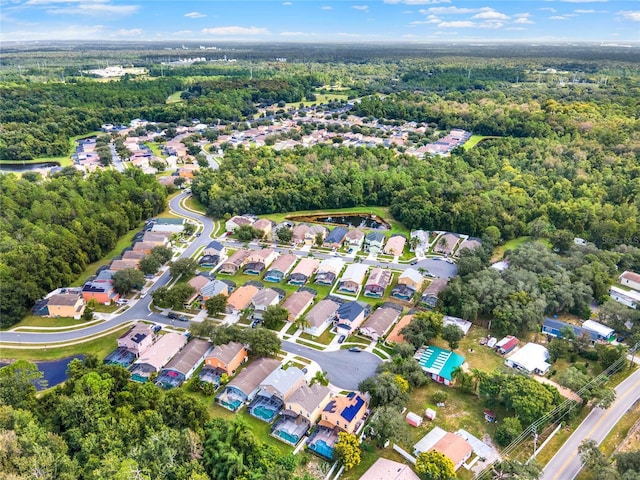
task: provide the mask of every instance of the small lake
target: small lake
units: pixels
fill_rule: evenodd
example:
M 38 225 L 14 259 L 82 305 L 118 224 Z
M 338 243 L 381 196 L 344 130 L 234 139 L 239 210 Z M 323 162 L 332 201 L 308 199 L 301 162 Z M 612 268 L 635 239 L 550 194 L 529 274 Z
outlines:
M 338 213 L 330 215 L 323 215 L 299 216 L 287 217 L 291 220 L 307 222 L 326 223 L 337 225 L 342 225 L 354 228 L 363 228 L 385 230 L 390 230 L 390 225 L 386 221 L 377 215 L 369 214 L 356 214 L 358 213 L 344 214 L 345 215 Z
M 63 382 L 68 378 L 66 372 L 68 364 L 75 358 L 82 360 L 84 359 L 84 355 L 78 355 L 52 361 L 48 361 L 34 362 L 37 366 L 39 370 L 43 372 L 44 376 L 43 378 L 47 381 L 47 388 L 53 387 Z M 6 366 L 8 363 L 0 363 L 0 367 Z M 37 389 L 41 391 L 41 388 Z
M 14 163 L 4 162 L 0 162 L 0 173 L 4 172 L 9 173 L 19 173 L 31 171 L 44 169 L 48 170 L 52 168 L 60 166 L 58 163 L 49 162 L 41 163 L 22 163 L 18 162 Z

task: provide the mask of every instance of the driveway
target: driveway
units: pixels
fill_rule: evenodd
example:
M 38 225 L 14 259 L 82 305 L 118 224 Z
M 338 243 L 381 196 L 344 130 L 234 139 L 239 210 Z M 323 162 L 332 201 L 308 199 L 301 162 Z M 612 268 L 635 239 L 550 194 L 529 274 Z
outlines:
M 457 267 L 455 264 L 447 262 L 445 259 L 425 259 L 417 262 L 413 267 L 417 269 L 422 268 L 427 272 L 431 273 L 438 277 L 445 278 L 449 278 L 455 276 L 457 273 Z
M 337 387 L 347 390 L 356 390 L 360 382 L 365 379 L 374 375 L 377 367 L 382 361 L 380 358 L 373 354 L 366 352 L 351 352 L 347 350 L 341 350 L 329 352 L 324 352 L 320 351 L 294 343 L 282 341 L 282 349 L 287 352 L 295 354 L 309 359 L 314 361 L 320 365 L 323 371 L 325 371 L 330 382 Z

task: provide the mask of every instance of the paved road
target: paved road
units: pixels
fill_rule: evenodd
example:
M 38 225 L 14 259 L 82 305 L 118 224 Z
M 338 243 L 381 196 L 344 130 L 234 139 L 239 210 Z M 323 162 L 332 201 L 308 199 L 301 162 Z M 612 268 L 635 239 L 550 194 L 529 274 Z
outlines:
M 111 151 L 112 161 L 114 168 L 120 172 L 124 172 L 125 169 L 120 157 L 119 156 L 116 151 L 115 147 L 113 143 L 112 142 L 109 146 Z
M 541 480 L 573 480 L 583 468 L 578 453 L 578 448 L 584 439 L 593 439 L 600 444 L 616 424 L 634 403 L 640 399 L 640 369 L 615 388 L 617 399 L 609 409 L 605 410 L 598 408 L 594 409 L 590 413 L 571 436 L 558 451 L 544 469 Z
M 323 371 L 327 372 L 327 376 L 332 384 L 340 388 L 347 390 L 356 390 L 361 381 L 375 374 L 376 367 L 383 361 L 374 354 L 365 351 L 359 352 L 351 352 L 347 350 L 340 350 L 329 352 L 323 352 L 301 345 L 289 342 L 283 341 L 282 346 L 283 350 L 312 360 L 318 363 L 321 367 Z

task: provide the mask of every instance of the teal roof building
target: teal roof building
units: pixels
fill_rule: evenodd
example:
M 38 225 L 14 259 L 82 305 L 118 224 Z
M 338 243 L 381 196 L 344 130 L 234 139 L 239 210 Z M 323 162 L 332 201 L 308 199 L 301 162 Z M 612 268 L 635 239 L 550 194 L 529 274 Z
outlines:
M 422 347 L 416 351 L 414 358 L 418 361 L 424 372 L 430 376 L 436 382 L 447 385 L 451 385 L 454 381 L 453 376 L 453 372 L 464 363 L 465 359 L 463 356 L 451 351 L 432 346 Z

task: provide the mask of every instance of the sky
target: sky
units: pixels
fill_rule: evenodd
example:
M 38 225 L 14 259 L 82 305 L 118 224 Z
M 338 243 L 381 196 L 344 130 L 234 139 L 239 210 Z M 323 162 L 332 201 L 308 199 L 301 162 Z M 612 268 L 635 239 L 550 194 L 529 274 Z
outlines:
M 317 43 L 332 42 L 347 43 L 529 41 L 537 42 L 584 41 L 617 44 L 640 41 L 640 0 L 634 0 L 477 0 L 469 1 L 447 0 L 289 0 L 236 1 L 132 0 L 0 0 L 0 41 L 54 40 L 161 41 L 197 41 L 206 46 L 215 46 L 217 42 L 308 42 Z

